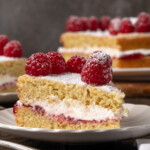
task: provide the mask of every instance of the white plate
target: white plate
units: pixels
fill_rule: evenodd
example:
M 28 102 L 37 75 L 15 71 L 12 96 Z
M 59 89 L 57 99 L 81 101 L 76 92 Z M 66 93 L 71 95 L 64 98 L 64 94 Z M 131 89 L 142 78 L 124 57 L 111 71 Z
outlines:
M 15 122 L 14 116 L 12 110 L 12 108 L 0 111 L 0 130 L 16 135 L 23 137 L 34 139 L 49 141 L 60 142 L 99 142 L 110 141 L 121 140 L 130 138 L 134 138 L 138 137 L 143 136 L 150 133 L 150 107 L 145 105 L 141 105 L 125 104 L 124 106 L 129 109 L 130 113 L 129 117 L 125 119 L 122 120 L 121 124 L 121 128 L 117 129 L 98 130 L 68 130 L 52 129 L 48 129 L 32 128 L 18 127 Z
M 0 103 L 3 103 L 14 102 L 18 100 L 18 96 L 16 95 L 19 95 L 15 92 L 11 93 L 0 93 Z
M 113 68 L 113 74 L 115 78 L 116 76 L 123 77 L 127 77 L 132 76 L 137 77 L 141 76 L 150 77 L 150 68 Z

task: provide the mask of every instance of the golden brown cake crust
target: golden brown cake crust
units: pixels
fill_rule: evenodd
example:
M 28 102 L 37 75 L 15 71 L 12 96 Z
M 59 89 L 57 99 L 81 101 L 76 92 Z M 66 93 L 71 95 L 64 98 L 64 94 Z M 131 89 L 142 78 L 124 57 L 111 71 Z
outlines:
M 120 121 L 118 121 L 112 120 L 100 123 L 76 123 L 78 124 L 70 123 L 70 124 L 62 122 L 61 125 L 57 120 L 50 118 L 49 118 L 42 114 L 34 112 L 30 107 L 17 107 L 16 110 L 15 116 L 18 126 L 25 127 L 41 128 L 54 129 L 108 129 L 119 128 L 120 126 Z
M 5 74 L 12 76 L 17 77 L 21 75 L 25 74 L 25 67 L 26 59 L 24 58 L 20 59 L 11 61 L 8 61 L 0 62 L 0 74 L 6 75 Z
M 93 46 L 102 47 L 109 47 L 117 49 L 121 51 L 128 50 L 133 49 L 131 50 L 143 48 L 146 49 L 150 49 L 150 34 L 145 33 L 131 34 L 120 34 L 116 36 L 105 36 L 101 37 L 88 35 L 72 33 L 70 32 L 65 32 L 67 33 L 63 33 L 60 38 L 60 41 L 65 48 L 74 48 L 90 46 L 93 47 Z

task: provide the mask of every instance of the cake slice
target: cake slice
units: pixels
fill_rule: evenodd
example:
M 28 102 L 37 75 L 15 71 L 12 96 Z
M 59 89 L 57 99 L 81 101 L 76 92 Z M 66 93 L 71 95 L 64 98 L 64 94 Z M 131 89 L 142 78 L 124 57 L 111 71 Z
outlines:
M 24 71 L 26 60 L 25 58 L 18 58 L 12 57 L 0 56 L 0 93 L 15 92 L 16 92 L 16 87 L 17 89 L 16 84 L 17 78 L 21 75 L 22 75 L 26 72 Z
M 20 43 L 21 42 L 16 41 L 12 41 L 8 42 L 8 39 L 6 35 L 0 35 L 0 93 L 15 92 L 16 92 L 16 83 L 18 76 L 22 75 L 26 72 L 24 71 L 26 60 L 25 58 L 21 58 L 22 56 L 22 47 Z
M 14 105 L 14 114 L 18 125 L 24 127 L 42 128 L 57 129 L 102 129 L 119 128 L 121 119 L 127 116 L 128 113 L 124 109 L 122 105 L 123 103 L 124 93 L 112 86 L 110 82 L 111 78 L 111 62 L 110 57 L 100 52 L 94 52 L 91 56 L 83 66 L 81 64 L 72 61 L 68 64 L 61 65 L 64 59 L 59 57 L 60 58 L 54 56 L 59 55 L 61 54 L 55 52 L 55 54 L 51 55 L 53 57 L 49 57 L 44 54 L 39 53 L 33 55 L 28 59 L 26 67 L 26 75 L 20 76 L 17 83 L 19 96 L 20 100 Z M 53 66 L 55 63 L 56 67 L 58 63 L 58 73 L 62 68 L 67 68 L 72 66 L 72 72 L 68 72 L 66 71 L 62 73 L 53 74 Z M 98 67 L 97 73 L 103 72 L 99 75 L 93 73 L 96 69 L 88 70 L 91 64 Z M 38 69 L 39 66 L 43 66 L 44 68 Z M 81 73 L 73 73 L 78 70 Z M 81 68 L 81 65 L 83 69 L 78 69 L 75 67 Z M 79 61 L 79 57 L 75 59 Z M 45 74 L 45 70 L 49 70 Z M 51 66 L 52 70 L 48 67 Z

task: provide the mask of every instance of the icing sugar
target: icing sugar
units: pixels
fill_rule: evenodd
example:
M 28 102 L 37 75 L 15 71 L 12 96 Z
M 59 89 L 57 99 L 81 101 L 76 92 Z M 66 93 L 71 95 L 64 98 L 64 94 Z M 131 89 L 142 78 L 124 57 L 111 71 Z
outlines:
M 0 56 L 0 62 L 9 61 L 11 61 L 23 59 L 25 58 L 20 58 L 12 57 Z
M 55 75 L 51 75 L 45 76 L 35 77 L 38 78 L 44 79 L 57 81 L 59 82 L 63 82 L 65 84 L 76 84 L 80 85 L 84 86 L 82 85 L 88 86 L 92 86 L 96 88 L 101 89 L 109 93 L 111 91 L 120 92 L 118 89 L 110 84 L 103 85 L 101 86 L 97 86 L 86 84 L 85 82 L 81 81 L 81 75 L 76 73 L 64 73 L 66 74 Z

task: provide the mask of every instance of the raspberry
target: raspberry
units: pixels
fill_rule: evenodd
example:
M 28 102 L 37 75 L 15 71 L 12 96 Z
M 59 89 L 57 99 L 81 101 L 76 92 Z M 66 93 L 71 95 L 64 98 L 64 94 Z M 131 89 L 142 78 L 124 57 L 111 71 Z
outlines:
M 81 71 L 83 67 L 86 62 L 85 58 L 80 56 L 75 55 L 71 57 L 67 62 L 67 68 L 69 72 L 77 73 L 81 73 Z
M 88 18 L 89 22 L 90 30 L 95 31 L 97 30 L 99 26 L 98 21 L 98 19 L 96 17 L 92 16 L 90 18 L 89 16 L 89 20 Z
M 119 33 L 120 26 L 121 22 L 121 18 L 117 17 L 117 18 L 112 19 L 109 25 L 109 29 L 108 27 L 110 34 L 115 35 Z
M 0 35 L 0 55 L 3 55 L 3 49 L 6 44 L 8 41 L 8 37 L 5 35 Z
M 70 31 L 75 32 L 83 30 L 82 29 L 81 23 L 79 18 L 76 16 L 70 16 L 66 23 L 66 31 Z
M 52 51 L 50 52 L 49 52 L 46 54 L 47 56 L 50 60 L 52 64 L 52 74 L 60 74 L 65 72 L 66 70 L 66 64 L 65 60 L 60 53 Z
M 134 28 L 130 20 L 131 19 L 125 18 L 124 18 L 121 23 L 120 26 L 120 33 L 130 33 L 134 31 Z
M 100 85 L 106 84 L 110 82 L 112 78 L 112 61 L 109 55 L 106 54 L 100 51 L 97 51 L 95 52 L 89 56 L 84 66 L 83 67 L 81 74 L 81 80 L 87 83 L 87 84 L 91 84 Z
M 85 31 L 89 29 L 89 20 L 85 17 L 81 17 L 80 20 L 83 32 L 84 31 Z
M 150 15 L 146 13 L 142 12 L 144 13 L 140 13 L 138 17 L 138 19 L 135 25 L 135 31 L 140 32 L 149 32 L 150 30 Z
M 19 41 L 14 41 L 16 40 L 12 41 L 11 41 L 7 43 L 4 47 L 4 51 L 3 49 L 4 52 L 4 55 L 8 57 L 22 57 L 22 47 Z
M 101 18 L 99 22 L 99 28 L 103 31 L 107 29 L 108 29 L 110 22 L 111 18 L 108 16 L 105 16 L 101 17 Z
M 41 75 L 45 76 L 49 74 L 51 74 L 52 70 L 52 66 L 50 61 L 48 57 L 43 53 L 36 53 L 32 55 L 28 58 L 25 68 L 25 69 L 26 74 L 33 76 L 39 76 Z

